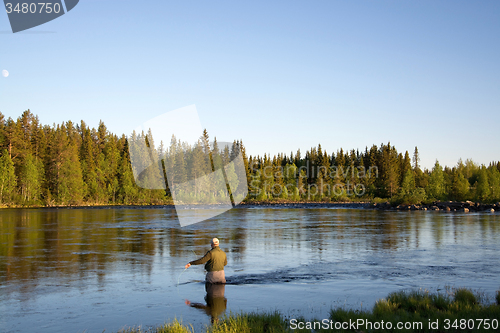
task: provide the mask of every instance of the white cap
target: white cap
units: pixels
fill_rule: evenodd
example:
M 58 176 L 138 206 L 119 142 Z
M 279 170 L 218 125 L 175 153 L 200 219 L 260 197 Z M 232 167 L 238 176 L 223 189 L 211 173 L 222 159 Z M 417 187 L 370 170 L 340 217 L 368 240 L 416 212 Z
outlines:
M 211 242 L 213 245 L 218 246 L 219 245 L 219 241 L 218 238 L 213 238 Z

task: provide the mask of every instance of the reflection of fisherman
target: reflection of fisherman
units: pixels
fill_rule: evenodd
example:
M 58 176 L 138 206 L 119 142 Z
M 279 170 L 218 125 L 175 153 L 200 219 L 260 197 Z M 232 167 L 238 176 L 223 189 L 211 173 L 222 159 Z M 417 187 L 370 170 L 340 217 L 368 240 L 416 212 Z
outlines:
M 206 305 L 199 303 L 192 303 L 188 300 L 185 301 L 186 304 L 192 307 L 205 311 L 207 315 L 211 317 L 211 322 L 213 323 L 217 321 L 219 316 L 226 310 L 227 304 L 227 300 L 224 296 L 225 290 L 225 284 L 216 284 L 206 283 L 205 288 L 207 293 L 205 297 Z
M 190 262 L 185 266 L 186 269 L 193 265 L 205 264 L 205 270 L 207 271 L 206 278 L 206 283 L 226 283 L 224 271 L 224 266 L 227 265 L 227 259 L 226 255 L 219 247 L 219 240 L 216 238 L 212 238 L 211 245 L 212 249 L 206 253 L 204 257 Z

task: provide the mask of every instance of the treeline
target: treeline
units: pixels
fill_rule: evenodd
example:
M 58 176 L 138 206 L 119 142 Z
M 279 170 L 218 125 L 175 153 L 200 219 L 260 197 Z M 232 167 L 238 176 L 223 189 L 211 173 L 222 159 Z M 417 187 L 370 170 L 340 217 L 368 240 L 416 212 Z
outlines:
M 39 119 L 27 110 L 15 122 L 12 118 L 6 119 L 0 112 L 0 205 L 47 205 L 114 204 L 160 204 L 168 201 L 163 190 L 147 190 L 138 187 L 135 183 L 130 163 L 128 144 L 125 134 L 120 137 L 110 133 L 101 121 L 97 129 L 88 127 L 84 121 L 76 125 L 69 121 L 60 125 L 49 126 L 40 124 Z
M 199 143 L 187 148 L 174 140 L 164 150 L 162 142 L 157 149 L 149 149 L 157 156 L 171 156 L 163 161 L 170 164 L 171 177 L 177 177 L 177 184 L 208 174 L 215 165 L 232 161 L 241 153 L 248 191 L 247 200 L 262 200 L 359 201 L 380 198 L 402 203 L 417 203 L 437 200 L 474 201 L 487 203 L 500 201 L 500 162 L 492 162 L 488 166 L 475 164 L 472 160 L 460 161 L 453 167 L 442 167 L 437 161 L 432 170 L 421 169 L 418 148 L 411 155 L 407 152 L 399 153 L 390 143 L 368 148 L 361 152 L 356 150 L 328 153 L 319 145 L 302 154 L 299 149 L 295 154 L 285 155 L 247 157 L 242 141 L 235 141 L 230 148 L 221 149 L 219 160 L 205 157 L 218 149 L 208 144 L 208 134 L 206 130 L 200 137 Z M 0 205 L 30 206 L 34 205 L 159 204 L 172 203 L 171 194 L 167 184 L 163 190 L 156 186 L 146 186 L 148 172 L 140 173 L 137 186 L 132 168 L 129 145 L 138 140 L 145 140 L 148 136 L 140 133 L 131 135 L 130 143 L 125 135 L 119 137 L 109 132 L 102 121 L 97 128 L 90 128 L 82 120 L 80 124 L 74 124 L 70 121 L 54 126 L 43 125 L 28 109 L 17 120 L 7 119 L 0 113 Z M 224 181 L 240 191 L 244 182 L 233 171 L 229 170 Z M 224 193 L 212 193 L 205 185 L 195 189 L 192 199 L 202 194 L 223 197 Z M 154 176 L 153 184 L 162 179 L 160 168 Z M 177 193 L 188 198 L 180 186 Z M 150 134 L 148 147 L 155 147 Z M 190 170 L 189 174 L 182 174 L 182 170 Z M 194 158 L 205 163 L 194 163 Z
M 500 162 L 492 162 L 488 166 L 475 164 L 472 160 L 460 161 L 453 167 L 442 167 L 437 160 L 432 170 L 421 169 L 418 149 L 416 146 L 411 158 L 408 151 L 399 154 L 395 147 L 389 143 L 367 148 L 362 152 L 357 150 L 345 151 L 341 149 L 335 153 L 328 154 L 321 146 L 313 147 L 302 156 L 300 150 L 287 156 L 280 154 L 271 158 L 267 156 L 249 159 L 248 177 L 250 196 L 259 200 L 264 200 L 278 197 L 283 199 L 325 201 L 351 201 L 387 199 L 394 203 L 416 204 L 444 200 L 464 201 L 469 200 L 486 203 L 496 202 L 500 201 Z
M 232 143 L 218 143 L 215 137 L 211 143 L 208 133 L 205 129 L 197 141 L 192 143 L 182 141 L 173 135 L 167 147 L 162 140 L 159 145 L 155 145 L 154 134 L 150 129 L 145 133 L 138 133 L 134 131 L 128 139 L 128 143 L 132 168 L 136 177 L 136 184 L 143 188 L 156 189 L 165 189 L 166 195 L 175 198 L 176 203 L 191 204 L 226 204 L 231 205 L 231 201 L 237 203 L 243 201 L 247 194 L 247 186 L 244 161 L 248 161 L 245 157 L 240 159 L 240 152 L 245 156 L 245 150 L 240 140 Z

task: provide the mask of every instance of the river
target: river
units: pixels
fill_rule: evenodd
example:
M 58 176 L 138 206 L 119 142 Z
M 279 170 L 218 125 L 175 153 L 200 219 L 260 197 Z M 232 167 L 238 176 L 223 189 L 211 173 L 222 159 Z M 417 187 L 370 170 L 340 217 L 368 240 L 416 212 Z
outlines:
M 481 292 L 487 300 L 493 301 L 495 291 L 500 289 L 500 213 L 469 213 L 422 211 L 381 211 L 364 209 L 314 208 L 291 209 L 255 207 L 237 208 L 204 222 L 180 228 L 174 208 L 160 208 L 4 209 L 0 210 L 0 332 L 7 332 L 115 332 L 123 328 L 134 326 L 151 327 L 177 319 L 190 324 L 199 331 L 221 312 L 279 311 L 288 317 L 327 318 L 331 307 L 370 309 L 377 300 L 397 290 L 423 289 L 445 292 L 450 288 L 467 287 Z M 203 266 L 183 267 L 187 262 L 202 256 L 210 247 L 209 240 L 217 236 L 228 258 L 226 271 L 227 285 L 216 291 L 205 291 Z

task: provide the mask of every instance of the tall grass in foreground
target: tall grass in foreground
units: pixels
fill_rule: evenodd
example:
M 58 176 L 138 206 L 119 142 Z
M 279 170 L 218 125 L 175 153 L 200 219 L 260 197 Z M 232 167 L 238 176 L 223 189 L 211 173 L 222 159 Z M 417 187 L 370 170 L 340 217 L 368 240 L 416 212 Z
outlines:
M 498 332 L 500 328 L 500 312 L 499 291 L 496 298 L 497 304 L 481 305 L 482 295 L 473 293 L 470 289 L 458 288 L 447 294 L 432 294 L 427 291 L 396 292 L 391 294 L 385 299 L 379 300 L 375 305 L 372 311 L 364 311 L 337 309 L 331 310 L 330 319 L 336 322 L 356 321 L 359 317 L 373 323 L 383 321 L 392 323 L 392 329 L 366 329 L 371 327 L 364 326 L 360 331 L 367 332 L 471 332 Z M 409 328 L 399 329 L 395 326 L 399 323 L 422 323 L 422 325 L 413 325 Z M 334 332 L 353 332 L 356 330 L 330 330 Z M 494 319 L 499 326 L 490 327 Z M 430 327 L 430 323 L 438 323 L 437 326 Z M 487 318 L 489 325 L 484 325 Z
M 194 329 L 190 326 L 184 325 L 174 318 L 174 321 L 155 328 L 144 329 L 140 328 L 133 328 L 121 330 L 118 332 L 123 333 L 194 333 Z
M 272 332 L 277 333 L 286 332 L 290 332 L 288 323 L 280 313 L 276 311 L 276 312 L 258 314 L 254 313 L 233 315 L 226 316 L 207 329 L 207 333 L 248 333 L 252 332 L 259 333 Z
M 210 333 L 247 333 L 254 332 L 258 333 L 311 332 L 452 332 L 500 332 L 500 290 L 496 294 L 496 304 L 484 304 L 483 296 L 468 289 L 460 288 L 449 291 L 445 294 L 433 293 L 423 290 L 391 293 L 386 299 L 381 299 L 376 303 L 371 311 L 362 311 L 339 308 L 331 310 L 328 321 L 328 328 L 323 325 L 311 326 L 315 322 L 320 323 L 324 319 L 306 320 L 298 317 L 295 325 L 296 329 L 292 329 L 291 318 L 287 318 L 278 312 L 229 314 L 223 317 L 213 325 L 207 327 L 203 332 Z M 120 332 L 129 333 L 193 333 L 194 329 L 190 326 L 183 325 L 176 320 L 160 327 L 147 330 L 135 329 Z M 360 319 L 364 320 L 365 325 L 343 329 L 340 324 L 356 322 Z M 410 323 L 412 327 L 400 329 L 396 328 L 398 323 Z M 374 324 L 382 322 L 386 323 L 383 328 L 370 327 L 367 322 Z M 430 327 L 430 323 L 438 322 L 438 326 Z M 494 319 L 499 327 L 493 326 Z M 391 323 L 391 328 L 387 327 L 387 323 Z M 486 321 L 491 326 L 487 329 Z M 412 323 L 423 323 L 416 326 Z

